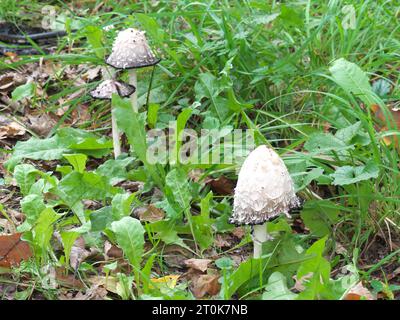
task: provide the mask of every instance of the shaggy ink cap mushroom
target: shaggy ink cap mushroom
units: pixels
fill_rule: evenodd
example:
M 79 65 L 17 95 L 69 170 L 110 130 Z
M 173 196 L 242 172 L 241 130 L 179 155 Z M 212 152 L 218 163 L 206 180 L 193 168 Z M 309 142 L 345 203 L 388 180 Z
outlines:
M 94 89 L 94 90 L 90 92 L 91 97 L 95 98 L 96 99 L 111 99 L 113 93 L 117 94 L 122 97 L 128 97 L 133 94 L 136 90 L 137 89 L 133 86 L 123 82 L 121 82 L 114 80 L 106 80 L 102 82 Z
M 161 60 L 156 58 L 149 46 L 145 36 L 145 32 L 133 28 L 129 28 L 119 32 L 114 42 L 111 55 L 106 59 L 106 63 L 115 68 L 120 69 L 126 69 L 139 68 L 156 65 Z
M 300 204 L 299 200 L 295 194 L 293 182 L 283 161 L 275 151 L 265 145 L 261 145 L 251 152 L 245 160 L 240 170 L 237 185 L 235 189 L 233 214 L 230 219 L 230 223 L 238 225 L 255 225 L 262 224 L 282 214 L 289 216 L 289 211 L 294 208 L 298 207 Z

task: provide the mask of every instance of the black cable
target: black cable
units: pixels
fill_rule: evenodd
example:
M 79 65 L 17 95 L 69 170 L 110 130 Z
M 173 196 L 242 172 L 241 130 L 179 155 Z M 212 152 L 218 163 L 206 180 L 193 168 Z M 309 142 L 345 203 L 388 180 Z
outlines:
M 8 34 L 4 33 L 0 33 L 0 41 L 7 42 L 17 42 L 21 41 L 28 42 L 27 39 L 36 40 L 48 39 L 65 36 L 68 33 L 65 31 L 52 31 L 48 32 L 45 32 L 33 34 L 19 35 Z

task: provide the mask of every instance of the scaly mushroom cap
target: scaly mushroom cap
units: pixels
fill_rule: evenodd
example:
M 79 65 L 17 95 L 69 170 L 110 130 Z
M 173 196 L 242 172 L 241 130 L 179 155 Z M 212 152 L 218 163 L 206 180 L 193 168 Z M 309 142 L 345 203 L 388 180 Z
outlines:
M 90 92 L 90 94 L 93 98 L 98 99 L 111 99 L 113 93 L 117 94 L 122 97 L 127 97 L 134 93 L 137 90 L 134 86 L 127 84 L 123 82 L 119 82 L 114 80 L 106 80 L 102 82 L 94 89 L 94 90 Z
M 131 28 L 119 32 L 114 42 L 111 55 L 106 59 L 106 63 L 113 67 L 120 69 L 140 68 L 150 66 L 157 64 L 160 60 L 155 57 L 148 44 L 145 36 L 145 32 Z
M 239 225 L 245 224 L 252 225 L 261 224 L 281 214 L 289 215 L 289 210 L 300 205 L 299 200 L 295 194 L 293 182 L 283 161 L 276 152 L 264 145 L 258 147 L 248 155 L 241 168 L 235 190 L 233 213 L 229 221 L 234 224 Z

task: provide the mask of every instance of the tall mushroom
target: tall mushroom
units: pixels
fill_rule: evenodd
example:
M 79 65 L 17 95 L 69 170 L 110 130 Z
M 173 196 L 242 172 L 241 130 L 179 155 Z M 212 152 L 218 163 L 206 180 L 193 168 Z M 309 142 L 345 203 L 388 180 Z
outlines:
M 262 254 L 262 243 L 268 240 L 272 239 L 267 233 L 267 229 L 266 222 L 273 218 L 283 214 L 290 217 L 289 212 L 292 208 L 298 207 L 300 203 L 299 200 L 295 194 L 293 182 L 283 161 L 275 151 L 265 145 L 261 145 L 251 152 L 245 160 L 239 172 L 238 181 L 235 189 L 233 213 L 229 222 L 238 225 L 253 225 L 254 258 L 260 258 Z
M 137 78 L 136 69 L 156 65 L 161 60 L 155 57 L 148 44 L 145 36 L 145 32 L 133 28 L 129 28 L 119 32 L 114 42 L 111 55 L 106 59 L 106 63 L 115 68 L 120 69 L 129 69 L 129 83 L 133 86 L 137 88 Z M 136 91 L 131 98 L 132 107 L 134 112 L 138 112 L 137 95 Z
M 113 94 L 117 94 L 122 97 L 128 97 L 132 95 L 136 91 L 135 87 L 125 83 L 116 81 L 117 80 L 108 79 L 100 83 L 94 90 L 90 92 L 91 97 L 97 99 L 102 99 L 111 100 Z M 114 157 L 117 158 L 121 153 L 121 148 L 119 138 L 119 133 L 114 113 L 115 112 L 111 111 L 112 123 L 112 132 L 114 153 Z

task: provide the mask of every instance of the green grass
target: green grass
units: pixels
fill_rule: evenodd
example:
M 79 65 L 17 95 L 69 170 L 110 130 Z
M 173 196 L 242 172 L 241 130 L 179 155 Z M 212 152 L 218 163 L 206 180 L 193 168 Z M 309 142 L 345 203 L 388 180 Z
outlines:
M 220 296 L 224 298 L 273 298 L 281 295 L 268 280 L 281 281 L 289 288 L 294 287 L 293 276 L 312 272 L 315 277 L 306 282 L 304 292 L 295 292 L 298 299 L 340 299 L 349 287 L 340 287 L 336 270 L 349 265 L 349 281 L 353 283 L 363 279 L 370 291 L 378 292 L 377 281 L 384 285 L 388 270 L 399 263 L 398 251 L 400 220 L 400 193 L 399 150 L 394 143 L 385 145 L 377 128 L 385 125 L 399 136 L 399 130 L 390 119 L 390 102 L 398 101 L 399 58 L 398 18 L 400 2 L 394 1 L 290 1 L 280 4 L 273 1 L 226 1 L 183 2 L 161 1 L 155 6 L 148 1 L 133 4 L 129 1 L 110 1 L 96 12 L 92 11 L 100 2 L 85 5 L 69 15 L 69 23 L 81 24 L 79 30 L 60 40 L 57 52 L 43 59 L 60 65 L 59 71 L 44 84 L 49 97 L 35 96 L 31 108 L 54 113 L 60 107 L 59 101 L 82 87 L 85 92 L 68 102 L 69 108 L 50 133 L 49 138 L 70 119 L 74 108 L 86 103 L 93 118 L 80 126 L 88 131 L 104 133 L 109 127 L 109 103 L 91 101 L 87 93 L 96 83 L 75 84 L 87 68 L 102 64 L 100 49 L 92 46 L 89 26 L 103 33 L 101 40 L 106 53 L 110 52 L 113 39 L 119 30 L 133 26 L 145 30 L 147 37 L 162 59 L 154 74 L 150 102 L 159 105 L 157 123 L 160 127 L 170 118 L 177 118 L 184 108 L 191 107 L 195 110 L 185 126 L 199 131 L 206 121 L 212 120 L 221 127 L 252 128 L 256 130 L 257 142 L 271 145 L 283 156 L 308 211 L 313 219 L 304 211 L 294 216 L 303 220 L 309 232 L 296 234 L 282 218 L 268 226 L 277 232 L 276 238 L 266 249 L 266 257 L 259 262 L 249 259 L 239 267 L 240 272 L 229 266 L 213 268 L 231 280 L 223 283 Z M 236 178 L 235 168 L 218 165 L 201 167 L 204 171 L 198 183 L 182 178 L 197 166 L 160 166 L 150 169 L 165 178 L 162 184 L 147 176 L 136 154 L 129 165 L 126 180 L 144 179 L 145 190 L 136 194 L 132 204 L 137 208 L 166 198 L 170 204 L 161 204 L 167 216 L 164 220 L 145 224 L 147 243 L 140 270 L 125 269 L 120 275 L 111 270 L 112 275 L 128 285 L 138 271 L 142 273 L 142 288 L 115 294 L 113 298 L 170 297 L 190 299 L 192 295 L 183 281 L 174 289 L 149 288 L 148 278 L 158 278 L 178 271 L 166 265 L 163 251 L 173 243 L 196 252 L 197 257 L 207 257 L 207 251 L 198 248 L 215 246 L 200 235 L 227 235 L 232 229 L 224 222 L 231 211 L 232 196 L 213 195 L 207 204 L 203 201 L 210 189 L 203 181 L 207 176 Z M 391 84 L 391 91 L 381 96 L 364 87 L 360 95 L 345 83 L 335 80 L 331 67 L 342 57 L 362 69 L 354 80 L 358 84 L 363 76 L 372 84 L 379 78 Z M 317 135 L 324 132 L 332 135 L 360 121 L 360 126 L 345 144 L 346 152 L 332 144 L 327 152 L 316 152 L 316 147 L 309 147 Z M 371 162 L 378 169 L 378 175 L 355 183 L 334 185 L 332 176 L 338 168 L 363 166 Z M 78 211 L 67 195 L 62 206 L 52 200 L 44 199 L 46 205 L 54 208 L 59 220 L 53 224 L 55 230 L 65 231 L 80 224 L 70 216 Z M 14 271 L 29 273 L 32 282 L 40 276 L 31 270 L 46 265 L 62 266 L 65 254 L 48 245 L 44 254 L 24 270 Z M 100 232 L 86 231 L 82 234 L 90 245 L 101 248 L 105 239 L 124 248 L 116 239 L 112 228 L 105 228 Z M 148 92 L 151 67 L 139 71 L 138 95 L 142 113 Z M 355 30 L 342 28 L 343 14 L 341 10 L 345 4 L 353 4 L 356 15 Z M 39 62 L 40 56 L 31 56 L 11 64 L 0 61 L 0 68 L 4 70 L 18 70 L 28 63 Z M 95 272 L 102 274 L 90 261 L 82 264 L 78 272 L 85 283 Z M 373 252 L 377 241 L 383 241 L 386 250 L 380 262 L 366 258 L 366 252 Z M 105 208 L 118 191 L 106 186 L 99 197 L 93 196 Z M 386 124 L 381 124 L 368 107 L 372 103 L 380 104 L 387 117 Z M 51 186 L 50 193 L 60 195 L 59 186 L 50 173 L 39 173 Z M 157 200 L 146 193 L 154 186 L 155 181 L 166 196 Z M 231 111 L 227 105 L 232 92 L 242 109 L 238 112 Z M 75 78 L 62 76 L 69 67 L 80 65 Z M 230 257 L 232 251 L 216 248 L 219 257 Z M 248 235 L 236 244 L 243 249 L 249 241 Z M 68 153 L 88 152 L 64 145 Z M 324 172 L 312 178 L 311 169 L 320 169 Z M 37 240 L 31 230 L 27 239 L 33 243 Z M 115 26 L 110 32 L 101 31 L 103 26 Z M 154 252 L 157 258 L 144 267 Z M 315 285 L 314 280 L 321 276 L 323 284 Z M 338 245 L 347 249 L 338 255 Z M 204 92 L 205 79 L 211 83 Z M 67 6 L 59 2 L 58 11 Z M 313 270 L 312 261 L 321 266 Z M 392 283 L 389 291 L 399 289 Z M 62 157 L 60 163 L 69 165 Z M 0 15 L 5 16 L 0 6 Z

